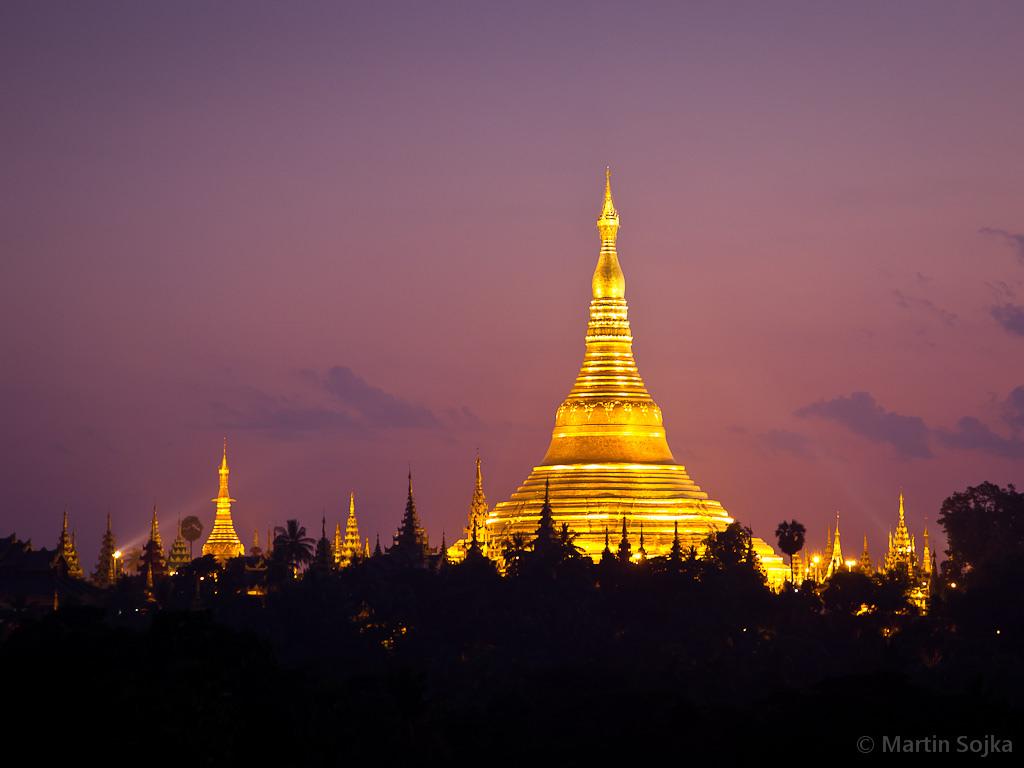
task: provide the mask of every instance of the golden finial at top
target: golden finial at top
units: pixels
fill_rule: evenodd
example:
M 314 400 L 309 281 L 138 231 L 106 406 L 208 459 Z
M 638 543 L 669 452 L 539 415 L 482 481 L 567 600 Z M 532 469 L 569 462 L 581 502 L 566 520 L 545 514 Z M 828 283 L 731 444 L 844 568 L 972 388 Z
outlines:
M 604 198 L 601 214 L 597 221 L 597 227 L 600 233 L 601 245 L 598 263 L 594 273 L 592 283 L 593 295 L 596 300 L 609 298 L 620 299 L 624 297 L 625 279 L 618 262 L 616 251 L 616 240 L 620 222 L 619 214 L 615 208 L 612 196 L 610 180 L 610 168 L 606 167 L 606 180 Z
M 597 226 L 601 235 L 602 242 L 606 242 L 614 243 L 620 223 L 619 215 L 615 208 L 612 195 L 610 180 L 610 167 L 606 167 L 606 180 L 603 204 L 601 214 L 597 221 Z

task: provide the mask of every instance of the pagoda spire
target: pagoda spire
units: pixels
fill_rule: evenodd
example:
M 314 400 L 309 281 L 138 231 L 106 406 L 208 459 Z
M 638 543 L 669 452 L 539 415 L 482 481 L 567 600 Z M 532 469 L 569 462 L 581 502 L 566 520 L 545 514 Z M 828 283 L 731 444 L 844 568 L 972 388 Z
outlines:
M 545 480 L 544 498 L 538 521 L 538 525 L 535 532 L 534 550 L 547 554 L 555 546 L 557 535 L 550 498 L 550 478 Z
M 68 512 L 66 507 L 63 512 L 62 530 L 58 543 L 58 556 L 68 576 L 75 578 L 83 578 L 84 573 L 81 567 L 74 536 L 68 529 Z
M 622 525 L 620 542 L 618 548 L 617 555 L 620 562 L 627 563 L 631 561 L 631 546 L 628 537 L 627 524 L 626 515 L 622 516 Z
M 923 533 L 923 544 L 922 561 L 921 566 L 924 574 L 928 577 L 932 575 L 933 554 L 930 546 L 929 533 L 926 524 Z
M 231 497 L 228 484 L 230 471 L 227 456 L 227 438 L 224 437 L 222 459 L 218 470 L 219 480 L 218 496 L 212 500 L 216 507 L 214 524 L 202 549 L 202 555 L 213 555 L 221 564 L 232 557 L 243 556 L 244 548 L 234 528 L 231 512 L 231 504 L 237 500 Z
M 314 557 L 311 570 L 314 574 L 322 576 L 334 568 L 334 562 L 331 543 L 326 534 L 326 513 L 324 509 L 322 516 L 322 521 L 321 536 L 316 544 Z
M 898 519 L 896 530 L 891 536 L 889 547 L 886 557 L 886 570 L 899 570 L 910 576 L 912 572 L 914 562 L 914 543 L 909 533 L 906 523 L 904 504 L 904 495 L 901 489 L 899 496 Z
M 873 571 L 872 563 L 868 547 L 868 538 L 865 533 L 863 543 L 863 551 L 860 558 L 860 569 L 867 575 L 871 575 Z
M 674 521 L 674 527 L 673 538 L 669 553 L 669 561 L 675 565 L 681 564 L 682 558 L 682 549 L 679 536 L 678 521 Z
M 477 531 L 478 542 L 485 554 L 488 552 L 489 536 L 487 526 L 488 504 L 484 493 L 481 464 L 481 459 L 478 453 L 475 460 L 475 482 L 465 530 L 465 539 L 468 540 L 472 536 L 473 530 Z
M 389 554 L 394 556 L 404 564 L 413 567 L 425 567 L 428 550 L 428 540 L 425 532 L 420 524 L 413 495 L 411 469 L 408 476 L 408 491 L 406 507 L 401 524 L 393 540 L 393 545 L 389 550 Z
M 827 575 L 831 575 L 840 570 L 844 566 L 844 561 L 841 548 L 839 522 L 840 512 L 836 511 L 836 525 L 834 535 L 832 539 L 832 549 L 828 554 L 830 558 Z
M 332 550 L 335 566 L 340 566 L 340 562 L 343 555 L 343 541 L 340 522 L 339 521 L 336 525 L 332 547 Z
M 172 574 L 176 573 L 183 567 L 189 563 L 191 559 L 189 555 L 188 545 L 182 535 L 181 519 L 179 514 L 177 525 L 177 534 L 173 542 L 168 558 L 168 566 L 169 570 Z
M 594 300 L 609 299 L 623 299 L 625 292 L 625 278 L 618 261 L 616 241 L 620 222 L 619 216 L 613 202 L 610 179 L 610 168 L 606 168 L 606 180 L 603 204 L 600 216 L 597 220 L 597 227 L 600 234 L 601 244 L 598 262 L 592 280 L 592 292 Z
M 344 540 L 341 545 L 340 553 L 336 552 L 336 558 L 340 567 L 348 566 L 362 555 L 362 539 L 359 532 L 355 508 L 354 491 L 350 491 L 348 515 Z
M 157 505 L 154 504 L 152 513 L 151 524 L 150 540 L 154 541 L 161 550 L 162 552 L 162 539 L 159 530 L 159 526 L 157 514 Z
M 440 570 L 448 566 L 449 562 L 447 552 L 446 533 L 444 529 L 442 531 L 442 539 L 436 564 L 437 569 Z
M 93 582 L 98 586 L 104 587 L 113 585 L 117 577 L 115 552 L 117 552 L 116 543 L 112 532 L 111 515 L 107 512 L 106 519 L 106 531 L 102 539 L 96 569 L 93 574 Z
M 164 576 L 167 568 L 167 564 L 164 553 L 157 515 L 157 505 L 154 503 L 152 515 L 150 536 L 144 547 L 140 557 L 141 567 L 147 574 L 147 584 L 151 585 L 152 579 Z

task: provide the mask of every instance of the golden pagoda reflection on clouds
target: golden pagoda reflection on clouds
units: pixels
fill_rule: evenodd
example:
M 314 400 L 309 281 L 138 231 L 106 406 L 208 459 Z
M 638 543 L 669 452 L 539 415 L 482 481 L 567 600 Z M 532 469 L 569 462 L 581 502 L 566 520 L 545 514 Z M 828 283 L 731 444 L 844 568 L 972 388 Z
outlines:
M 661 409 L 648 392 L 634 360 L 625 291 L 625 279 L 616 247 L 620 220 L 611 192 L 610 171 L 606 169 L 604 199 L 597 225 L 601 246 L 594 273 L 583 363 L 571 391 L 557 409 L 551 441 L 544 458 L 508 500 L 497 504 L 486 521 L 493 554 L 516 534 L 529 538 L 536 528 L 548 483 L 556 524 L 566 523 L 577 536 L 575 541 L 590 557 L 598 559 L 605 545 L 606 531 L 618 532 L 624 524 L 629 538 L 639 543 L 642 530 L 648 557 L 668 554 L 677 527 L 681 546 L 702 549 L 705 538 L 734 522 L 720 502 L 712 499 L 691 479 L 683 465 L 677 463 L 669 447 Z M 790 569 L 765 541 L 755 538 L 752 543 L 772 585 L 779 586 L 788 575 Z

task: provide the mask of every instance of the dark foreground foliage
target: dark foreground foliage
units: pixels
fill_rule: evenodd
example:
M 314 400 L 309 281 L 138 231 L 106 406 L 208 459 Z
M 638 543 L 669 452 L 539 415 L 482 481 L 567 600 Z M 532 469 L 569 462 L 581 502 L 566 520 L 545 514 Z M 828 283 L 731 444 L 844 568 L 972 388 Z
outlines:
M 483 560 L 431 571 L 393 567 L 382 557 L 336 572 L 283 581 L 264 598 L 227 589 L 229 574 L 221 573 L 219 590 L 177 602 L 170 586 L 162 609 L 114 601 L 105 609 L 68 606 L 40 618 L 6 616 L 0 636 L 0 672 L 11 713 L 4 718 L 7 743 L 24 743 L 52 762 L 83 761 L 88 755 L 135 765 L 211 765 L 482 764 L 604 765 L 629 761 L 681 765 L 697 760 L 732 765 L 828 760 L 843 764 L 883 758 L 858 753 L 857 738 L 997 735 L 1024 749 L 1019 737 L 1024 703 L 1024 652 L 1020 603 L 1021 565 L 996 553 L 976 558 L 955 589 L 940 585 L 928 616 L 916 615 L 893 585 L 848 574 L 825 587 L 769 592 L 739 547 L 705 560 L 680 557 L 638 566 L 609 558 L 597 566 L 568 553 L 536 567 L 526 555 L 516 575 L 502 578 Z M 988 610 L 981 615 L 969 598 L 974 583 Z

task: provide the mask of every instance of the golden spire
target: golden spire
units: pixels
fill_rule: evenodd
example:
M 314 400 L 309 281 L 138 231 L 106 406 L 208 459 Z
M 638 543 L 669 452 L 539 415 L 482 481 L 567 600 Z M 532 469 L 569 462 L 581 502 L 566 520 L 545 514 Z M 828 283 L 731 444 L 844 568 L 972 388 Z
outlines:
M 556 408 L 550 443 L 541 461 L 508 500 L 500 502 L 485 517 L 485 528 L 491 537 L 491 551 L 497 554 L 514 535 L 532 536 L 552 492 L 559 500 L 555 522 L 568 524 L 579 536 L 578 543 L 591 558 L 600 556 L 604 543 L 600 528 L 630 509 L 627 524 L 643 522 L 644 546 L 650 556 L 659 556 L 670 550 L 677 522 L 681 548 L 702 547 L 708 533 L 725 529 L 733 520 L 721 504 L 707 495 L 675 459 L 667 442 L 662 411 L 649 393 L 637 367 L 625 293 L 625 280 L 616 250 L 620 220 L 611 189 L 610 170 L 606 169 L 603 200 L 596 223 L 600 238 L 598 260 L 592 275 L 592 290 L 582 366 L 568 394 Z M 753 543 L 773 583 L 780 583 L 790 571 L 766 543 L 758 539 Z
M 157 516 L 157 505 L 154 503 L 152 515 L 150 539 L 157 543 L 162 549 L 162 543 Z
M 464 541 L 469 542 L 472 538 L 476 530 L 477 540 L 486 555 L 489 542 L 489 537 L 487 529 L 487 517 L 489 509 L 483 487 L 481 458 L 477 454 L 475 462 L 475 484 L 467 520 Z
M 218 498 L 213 500 L 225 499 L 232 503 L 235 499 L 230 498 L 230 494 L 228 489 L 229 469 L 227 458 L 227 438 L 224 436 L 222 460 L 218 471 L 219 477 L 219 487 Z
M 593 299 L 624 299 L 625 279 L 618 262 L 616 247 L 617 232 L 621 223 L 613 201 L 610 182 L 610 169 L 606 168 L 606 181 L 604 199 L 601 214 L 597 220 L 597 226 L 601 239 L 601 246 L 598 263 L 595 269 L 592 280 Z
M 227 457 L 227 438 L 224 436 L 222 460 L 218 469 L 219 481 L 218 496 L 212 500 L 216 506 L 215 518 L 213 526 L 202 550 L 203 555 L 212 554 L 222 563 L 230 558 L 244 555 L 244 548 L 235 531 L 231 514 L 231 504 L 236 501 L 230 495 L 228 484 L 230 472 Z
M 349 510 L 346 526 L 344 540 L 340 539 L 340 524 L 336 531 L 335 538 L 341 544 L 336 554 L 336 560 L 339 566 L 343 567 L 350 564 L 361 555 L 362 547 L 362 539 L 359 532 L 354 499 L 354 491 L 350 491 Z

